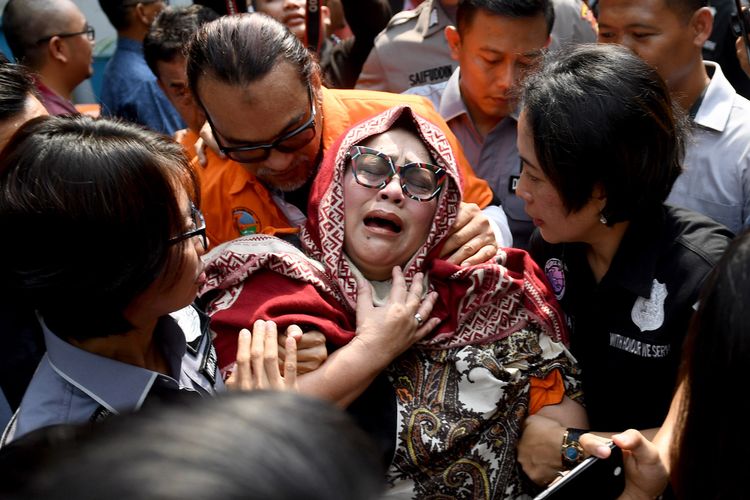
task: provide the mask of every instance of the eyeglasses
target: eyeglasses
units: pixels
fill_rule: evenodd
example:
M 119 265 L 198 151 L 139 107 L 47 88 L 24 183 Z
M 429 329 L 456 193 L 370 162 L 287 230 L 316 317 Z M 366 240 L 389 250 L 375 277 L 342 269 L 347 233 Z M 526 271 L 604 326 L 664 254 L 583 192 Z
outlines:
M 191 217 L 193 229 L 191 229 L 175 237 L 169 239 L 168 243 L 172 245 L 197 236 L 200 236 L 203 249 L 207 249 L 206 225 L 204 217 L 201 211 L 198 209 L 191 203 L 190 207 L 191 211 Z
M 39 44 L 48 41 L 55 37 L 64 38 L 77 36 L 85 34 L 90 42 L 95 40 L 95 30 L 93 26 L 86 24 L 84 30 L 78 32 L 70 33 L 61 33 L 52 35 L 39 39 L 34 43 Z
M 217 131 L 211 120 L 208 112 L 206 112 L 207 119 L 221 152 L 234 161 L 245 163 L 261 162 L 268 158 L 272 149 L 287 153 L 297 151 L 311 142 L 315 136 L 315 120 L 317 112 L 312 88 L 308 85 L 308 91 L 310 103 L 310 116 L 308 120 L 295 129 L 279 137 L 267 144 L 258 145 L 248 144 L 240 146 L 228 147 L 221 144 Z
M 362 186 L 375 189 L 383 189 L 395 175 L 399 175 L 401 187 L 404 194 L 414 200 L 425 202 L 434 198 L 441 190 L 446 178 L 444 169 L 427 163 L 417 162 L 408 163 L 402 166 L 395 165 L 390 156 L 374 149 L 362 146 L 353 146 L 348 153 L 355 181 Z

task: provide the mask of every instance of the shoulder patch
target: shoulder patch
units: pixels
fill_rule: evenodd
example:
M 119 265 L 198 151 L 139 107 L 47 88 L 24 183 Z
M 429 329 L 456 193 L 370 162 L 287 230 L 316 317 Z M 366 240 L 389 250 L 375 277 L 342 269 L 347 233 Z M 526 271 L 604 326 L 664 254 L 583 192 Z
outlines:
M 254 234 L 261 232 L 261 226 L 260 219 L 254 211 L 245 207 L 237 207 L 232 210 L 232 217 L 236 231 L 239 236 L 244 236 Z
M 563 262 L 557 258 L 550 258 L 545 264 L 544 271 L 552 287 L 552 290 L 557 300 L 561 300 L 565 294 L 566 288 L 565 268 Z
M 419 8 L 411 10 L 403 11 L 396 14 L 391 18 L 386 27 L 386 30 L 393 27 L 403 24 L 408 21 L 416 18 L 419 14 Z
M 403 10 L 399 12 L 392 16 L 385 29 L 389 29 L 389 28 L 403 24 L 408 21 L 417 18 L 421 13 L 427 6 L 432 4 L 432 2 L 426 0 L 421 3 L 415 8 L 410 10 Z

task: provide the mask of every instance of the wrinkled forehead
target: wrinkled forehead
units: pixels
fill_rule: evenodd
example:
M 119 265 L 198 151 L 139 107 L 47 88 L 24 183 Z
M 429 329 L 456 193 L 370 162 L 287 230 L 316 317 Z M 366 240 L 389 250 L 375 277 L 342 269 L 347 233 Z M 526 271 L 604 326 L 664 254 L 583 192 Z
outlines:
M 415 131 L 410 130 L 403 128 L 395 128 L 370 137 L 362 141 L 357 145 L 365 146 L 379 151 L 395 159 L 411 162 L 433 163 L 434 161 L 426 145 Z

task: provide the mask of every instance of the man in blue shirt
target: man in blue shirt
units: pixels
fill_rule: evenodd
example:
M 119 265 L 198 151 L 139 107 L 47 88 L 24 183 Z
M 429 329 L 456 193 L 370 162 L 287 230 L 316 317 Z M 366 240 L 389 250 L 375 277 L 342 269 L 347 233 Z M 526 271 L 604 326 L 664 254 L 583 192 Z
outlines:
M 101 95 L 102 115 L 118 117 L 143 125 L 153 130 L 172 135 L 175 131 L 186 128 L 184 122 L 159 87 L 155 76 L 151 71 L 145 61 L 142 47 L 143 41 L 153 20 L 165 7 L 165 0 L 99 0 L 99 4 L 118 33 L 117 45 L 115 53 L 105 68 Z

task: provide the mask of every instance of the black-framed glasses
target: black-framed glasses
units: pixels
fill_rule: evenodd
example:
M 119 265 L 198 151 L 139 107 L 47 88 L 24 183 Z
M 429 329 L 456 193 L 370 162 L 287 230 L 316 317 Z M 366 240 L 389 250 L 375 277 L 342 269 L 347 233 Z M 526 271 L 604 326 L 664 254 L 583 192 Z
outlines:
M 399 175 L 401 188 L 405 195 L 415 200 L 425 202 L 431 200 L 439 193 L 443 186 L 446 178 L 444 169 L 424 162 L 413 162 L 400 166 L 395 165 L 391 157 L 377 150 L 362 146 L 352 146 L 348 153 L 355 181 L 362 186 L 375 189 L 383 189 L 395 175 Z
M 211 120 L 209 113 L 205 114 L 221 152 L 234 161 L 245 163 L 261 162 L 268 158 L 272 149 L 287 153 L 296 151 L 304 147 L 315 138 L 315 121 L 317 112 L 312 88 L 308 84 L 308 91 L 310 103 L 310 118 L 295 129 L 279 137 L 267 144 L 247 144 L 240 146 L 227 147 L 222 144 L 216 129 Z
M 70 33 L 61 33 L 55 34 L 39 39 L 34 43 L 39 44 L 48 41 L 55 37 L 64 38 L 72 37 L 86 34 L 85 35 L 90 42 L 95 40 L 95 28 L 87 23 L 82 31 Z
M 201 241 L 204 250 L 208 248 L 207 243 L 205 219 L 201 211 L 191 203 L 190 207 L 192 224 L 193 228 L 183 233 L 168 240 L 168 244 L 176 244 L 183 241 L 197 236 L 201 236 Z

